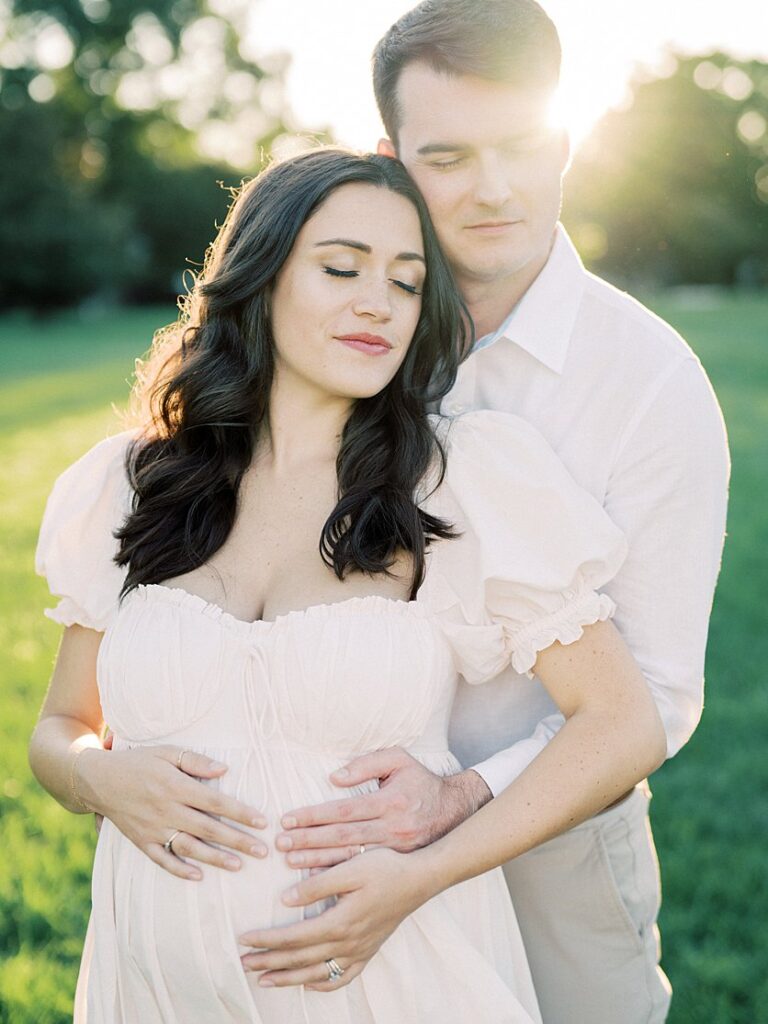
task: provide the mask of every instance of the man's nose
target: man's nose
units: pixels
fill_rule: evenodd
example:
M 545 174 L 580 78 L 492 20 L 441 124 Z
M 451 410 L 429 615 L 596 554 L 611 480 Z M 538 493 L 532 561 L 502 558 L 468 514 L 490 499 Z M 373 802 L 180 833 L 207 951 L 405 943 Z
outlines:
M 478 166 L 478 177 L 475 189 L 475 198 L 480 205 L 500 209 L 507 203 L 511 195 L 511 188 L 509 180 L 509 171 L 500 155 L 495 153 L 489 153 L 481 155 Z
M 391 301 L 389 281 L 379 282 L 368 281 L 362 287 L 353 304 L 353 312 L 359 316 L 364 316 L 377 321 L 384 322 L 391 319 Z

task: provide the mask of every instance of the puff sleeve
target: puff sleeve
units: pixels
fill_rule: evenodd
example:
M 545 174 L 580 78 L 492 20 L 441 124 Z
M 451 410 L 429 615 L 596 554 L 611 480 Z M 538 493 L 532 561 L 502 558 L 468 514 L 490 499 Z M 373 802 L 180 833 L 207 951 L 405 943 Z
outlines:
M 626 540 L 595 498 L 578 485 L 538 431 L 519 417 L 492 411 L 476 411 L 436 425 L 448 457 L 445 478 L 432 497 L 434 511 L 452 521 L 462 535 L 457 539 L 437 542 L 431 556 L 429 598 L 445 625 L 459 670 L 469 683 L 484 682 L 511 664 L 516 671 L 530 676 L 538 654 L 556 641 L 566 645 L 581 637 L 585 625 L 609 618 L 615 609 L 612 600 L 599 589 L 614 577 L 626 557 Z
M 65 626 L 76 624 L 104 632 L 117 607 L 125 572 L 112 561 L 119 547 L 112 532 L 120 526 L 131 507 L 131 491 L 124 464 L 127 447 L 134 434 L 126 432 L 102 441 L 61 474 L 55 483 L 47 502 L 39 535 L 35 559 L 36 572 L 47 579 L 51 593 L 61 599 L 56 607 L 45 611 L 46 616 Z

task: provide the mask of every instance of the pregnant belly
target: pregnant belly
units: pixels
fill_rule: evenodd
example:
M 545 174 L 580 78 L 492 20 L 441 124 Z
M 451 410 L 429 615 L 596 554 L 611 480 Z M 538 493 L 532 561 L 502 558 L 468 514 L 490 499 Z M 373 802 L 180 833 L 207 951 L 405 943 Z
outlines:
M 117 957 L 156 984 L 155 971 L 165 976 L 190 976 L 190 971 L 208 975 L 229 965 L 225 984 L 233 985 L 232 972 L 241 972 L 239 955 L 247 950 L 236 942 L 239 935 L 249 930 L 288 924 L 321 912 L 327 906 L 321 903 L 309 908 L 287 908 L 281 901 L 282 893 L 307 873 L 289 867 L 283 854 L 275 849 L 275 838 L 282 829 L 280 819 L 288 810 L 375 789 L 376 783 L 342 789 L 332 786 L 327 776 L 349 758 L 343 756 L 281 747 L 274 750 L 197 749 L 229 765 L 227 773 L 213 785 L 266 813 L 268 828 L 257 833 L 268 845 L 269 853 L 265 859 L 240 855 L 241 867 L 236 873 L 203 864 L 203 878 L 197 882 L 176 878 L 155 864 L 106 821 L 100 836 L 94 868 L 93 897 L 95 917 L 101 921 L 101 934 L 113 924 Z M 416 755 L 432 770 L 443 775 L 458 770 L 458 763 L 446 750 Z

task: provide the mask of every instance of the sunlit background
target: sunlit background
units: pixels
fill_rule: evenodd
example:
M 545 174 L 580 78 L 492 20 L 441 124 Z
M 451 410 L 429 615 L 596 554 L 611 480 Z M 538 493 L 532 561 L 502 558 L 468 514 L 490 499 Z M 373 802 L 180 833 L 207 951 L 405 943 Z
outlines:
M 627 85 L 638 64 L 653 74 L 669 73 L 673 67 L 666 52 L 704 53 L 723 49 L 739 59 L 768 58 L 768 5 L 759 0 L 734 0 L 726 3 L 697 0 L 546 0 L 541 4 L 556 23 L 564 46 L 561 111 L 576 143 L 582 140 L 608 107 L 628 102 Z M 292 55 L 287 77 L 287 95 L 299 122 L 306 125 L 330 124 L 340 141 L 359 148 L 372 147 L 382 130 L 370 87 L 370 55 L 373 44 L 391 24 L 413 5 L 407 0 L 375 0 L 365 3 L 352 0 L 293 0 L 262 0 L 251 11 L 247 39 L 259 56 L 280 50 Z M 742 93 L 745 85 L 732 81 L 728 88 Z
M 374 43 L 411 0 L 0 0 L 0 567 L 0 1024 L 65 1024 L 72 1019 L 72 997 L 86 922 L 94 835 L 90 822 L 65 813 L 30 777 L 25 748 L 50 674 L 59 631 L 40 613 L 48 601 L 45 584 L 33 576 L 33 550 L 45 498 L 57 473 L 100 438 L 120 428 L 110 403 L 124 407 L 135 358 L 146 350 L 155 329 L 174 318 L 176 297 L 201 264 L 236 186 L 274 157 L 325 140 L 371 149 L 381 133 L 370 86 L 369 59 Z M 706 714 L 689 746 L 654 776 L 653 822 L 664 873 L 663 962 L 676 987 L 669 1024 L 765 1024 L 768 1020 L 768 887 L 764 884 L 768 788 L 765 609 L 768 605 L 768 114 L 768 1 L 751 0 L 542 0 L 560 29 L 565 54 L 560 109 L 577 146 L 565 187 L 563 219 L 588 267 L 639 297 L 685 335 L 713 380 L 729 426 L 734 464 L 728 545 L 713 616 L 708 662 Z
M 108 0 L 0 0 L 0 243 L 16 257 L 0 265 L 0 302 L 42 307 L 113 301 L 143 302 L 172 296 L 181 289 L 183 268 L 200 264 L 214 227 L 225 211 L 229 187 L 268 161 L 312 144 L 337 141 L 360 149 L 373 149 L 382 132 L 370 85 L 370 54 L 377 39 L 408 7 L 411 0 L 323 0 L 150 0 L 130 6 Z M 557 113 L 572 132 L 574 159 L 566 184 L 564 219 L 589 267 L 629 287 L 683 284 L 761 284 L 768 278 L 768 7 L 762 0 L 732 0 L 728 4 L 657 0 L 629 4 L 605 0 L 544 0 L 563 37 L 564 65 Z

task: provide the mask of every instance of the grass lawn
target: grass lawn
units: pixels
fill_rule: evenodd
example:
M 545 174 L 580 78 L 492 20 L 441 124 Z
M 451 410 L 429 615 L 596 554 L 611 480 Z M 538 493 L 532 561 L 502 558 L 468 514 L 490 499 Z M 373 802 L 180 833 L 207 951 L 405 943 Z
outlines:
M 768 1021 L 768 886 L 766 882 L 766 838 L 768 834 L 768 759 L 763 751 L 768 722 L 768 689 L 762 679 L 768 659 L 768 637 L 764 625 L 768 594 L 768 549 L 764 501 L 768 502 L 768 298 L 726 295 L 698 307 L 673 296 L 660 296 L 650 303 L 686 336 L 700 356 L 718 392 L 729 428 L 734 462 L 728 545 L 713 618 L 707 667 L 708 699 L 703 723 L 682 755 L 662 768 L 654 778 L 653 819 L 664 879 L 665 901 L 661 919 L 665 968 L 676 988 L 670 1024 L 757 1024 Z M 20 315 L 0 317 L 0 556 L 5 574 L 0 594 L 0 810 L 2 845 L 0 864 L 0 1024 L 60 1024 L 71 1018 L 71 1001 L 88 910 L 88 890 L 94 835 L 91 820 L 70 816 L 36 786 L 26 764 L 26 746 L 50 673 L 60 628 L 40 615 L 48 600 L 46 584 L 32 574 L 32 557 L 43 504 L 55 475 L 115 425 L 109 403 L 124 401 L 134 358 L 148 346 L 153 329 L 174 317 L 172 308 L 96 313 L 85 319 L 73 314 L 39 322 Z

